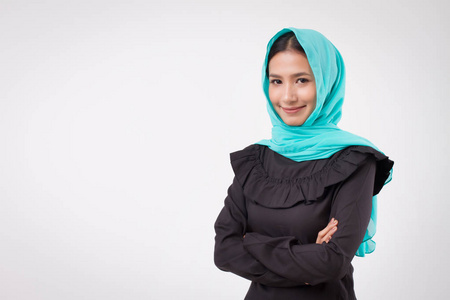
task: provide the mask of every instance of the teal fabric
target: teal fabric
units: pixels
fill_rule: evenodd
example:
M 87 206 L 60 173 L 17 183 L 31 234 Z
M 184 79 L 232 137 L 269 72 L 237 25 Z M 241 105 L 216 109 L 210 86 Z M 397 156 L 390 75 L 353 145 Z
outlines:
M 369 146 L 379 151 L 377 147 L 366 139 L 340 129 L 336 126 L 341 118 L 345 89 L 345 68 L 343 60 L 339 52 L 330 41 L 319 32 L 308 29 L 285 28 L 277 33 L 268 43 L 266 56 L 264 61 L 262 83 L 267 102 L 267 108 L 273 126 L 271 140 L 260 140 L 257 144 L 265 145 L 274 151 L 297 162 L 328 158 L 337 152 L 349 146 L 356 145 Z M 293 31 L 300 44 L 304 49 L 315 78 L 317 94 L 315 109 L 302 126 L 290 126 L 285 124 L 273 108 L 268 94 L 269 82 L 266 73 L 268 53 L 278 37 L 289 31 Z M 372 239 L 376 231 L 377 199 L 374 195 L 371 219 L 363 241 L 356 253 L 358 257 L 375 251 L 375 243 Z M 386 182 L 390 181 L 391 175 Z

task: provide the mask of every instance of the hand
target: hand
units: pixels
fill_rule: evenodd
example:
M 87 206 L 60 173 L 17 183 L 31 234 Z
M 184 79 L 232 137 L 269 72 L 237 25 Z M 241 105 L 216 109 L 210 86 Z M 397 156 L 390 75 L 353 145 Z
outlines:
M 316 241 L 317 244 L 321 244 L 324 242 L 328 243 L 332 237 L 333 235 L 337 230 L 337 225 L 338 221 L 333 218 L 332 218 L 326 227 L 318 233 L 318 235 Z

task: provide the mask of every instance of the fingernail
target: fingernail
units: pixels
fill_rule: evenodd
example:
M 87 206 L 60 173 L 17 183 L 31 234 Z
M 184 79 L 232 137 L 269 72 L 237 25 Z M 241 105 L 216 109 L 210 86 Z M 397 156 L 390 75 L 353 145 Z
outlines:
M 336 220 L 333 218 L 332 217 L 331 222 L 334 222 Z
M 337 224 L 337 220 L 334 220 L 333 223 L 336 224 Z
M 332 229 L 333 231 L 337 230 L 337 227 L 333 227 Z

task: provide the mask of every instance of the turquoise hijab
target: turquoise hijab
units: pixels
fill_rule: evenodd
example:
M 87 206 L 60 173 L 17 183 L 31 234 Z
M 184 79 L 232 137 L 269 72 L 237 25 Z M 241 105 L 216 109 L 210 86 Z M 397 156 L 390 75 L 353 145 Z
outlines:
M 298 162 L 329 158 L 335 153 L 347 147 L 355 145 L 368 146 L 379 151 L 377 147 L 366 139 L 337 128 L 337 124 L 341 118 L 345 89 L 345 68 L 343 60 L 339 52 L 329 40 L 317 31 L 307 29 L 285 28 L 278 32 L 268 43 L 266 56 L 264 61 L 262 83 L 267 102 L 267 108 L 273 126 L 271 140 L 260 140 L 257 144 L 268 146 L 272 150 L 286 157 Z M 290 126 L 285 124 L 273 108 L 268 94 L 269 82 L 266 72 L 268 55 L 273 44 L 279 37 L 291 30 L 303 48 L 315 77 L 316 87 L 316 108 L 302 126 Z M 371 218 L 363 241 L 356 253 L 357 256 L 363 256 L 374 251 L 376 245 L 372 238 L 376 232 L 377 200 L 375 195 L 373 198 Z M 385 184 L 391 180 L 390 175 Z

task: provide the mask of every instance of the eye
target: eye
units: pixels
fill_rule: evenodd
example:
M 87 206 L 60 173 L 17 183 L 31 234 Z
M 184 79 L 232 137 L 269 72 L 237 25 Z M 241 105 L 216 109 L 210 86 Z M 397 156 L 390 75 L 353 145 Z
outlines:
M 309 80 L 305 78 L 300 78 L 296 81 L 302 83 L 307 83 Z
M 277 79 L 274 79 L 269 82 L 272 84 L 273 84 L 277 85 L 282 83 L 281 80 Z

